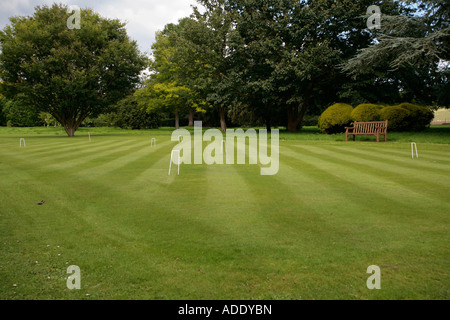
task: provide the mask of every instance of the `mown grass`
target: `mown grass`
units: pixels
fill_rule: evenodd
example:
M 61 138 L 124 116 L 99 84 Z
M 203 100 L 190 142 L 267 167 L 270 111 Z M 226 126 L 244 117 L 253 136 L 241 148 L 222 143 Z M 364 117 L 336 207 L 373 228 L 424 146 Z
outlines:
M 450 144 L 450 126 L 446 125 L 436 125 L 420 132 L 388 132 L 388 139 L 390 143 L 403 142 L 412 142 L 444 144 Z M 117 128 L 109 128 L 105 127 L 95 128 L 91 128 L 81 127 L 76 133 L 76 137 L 87 137 L 89 133 L 96 136 L 111 136 L 115 135 L 126 136 L 132 136 L 151 135 L 155 137 L 164 136 L 170 136 L 174 129 L 169 127 L 166 127 L 155 130 L 125 130 Z M 345 133 L 329 135 L 320 133 L 317 127 L 310 126 L 302 128 L 299 132 L 293 133 L 286 131 L 284 127 L 276 128 L 280 130 L 280 140 L 299 140 L 322 141 L 334 141 L 341 142 L 345 140 Z M 31 128 L 9 127 L 0 127 L 0 136 L 15 138 L 18 134 L 22 137 L 33 136 L 48 136 L 67 137 L 67 135 L 61 127 L 37 127 Z M 358 136 L 357 141 L 375 141 L 375 136 Z M 193 133 L 193 128 L 187 127 L 182 128 Z M 204 127 L 203 131 L 210 128 Z M 265 128 L 254 128 L 257 130 Z
M 0 299 L 448 299 L 450 295 L 449 227 L 450 197 L 450 133 L 443 125 L 417 134 L 403 133 L 388 134 L 388 143 L 375 143 L 373 137 L 358 137 L 356 142 L 345 142 L 342 135 L 329 136 L 319 135 L 316 128 L 307 128 L 300 134 L 280 133 L 280 170 L 276 176 L 260 176 L 260 165 L 182 165 L 180 176 L 167 174 L 171 150 L 176 143 L 169 140 L 172 129 L 137 131 L 102 128 L 82 128 L 75 138 L 68 138 L 57 128 L 0 128 Z M 370 264 L 381 267 L 381 290 L 370 290 L 366 288 L 367 268 Z M 78 265 L 81 270 L 81 290 L 69 290 L 66 285 L 68 265 Z M 417 142 L 420 159 L 411 159 L 411 141 Z M 19 148 L 19 137 L 26 137 L 27 148 Z M 157 137 L 157 147 L 150 148 L 150 137 Z M 93 137 L 90 143 L 86 137 L 89 131 Z M 45 199 L 43 206 L 35 204 Z

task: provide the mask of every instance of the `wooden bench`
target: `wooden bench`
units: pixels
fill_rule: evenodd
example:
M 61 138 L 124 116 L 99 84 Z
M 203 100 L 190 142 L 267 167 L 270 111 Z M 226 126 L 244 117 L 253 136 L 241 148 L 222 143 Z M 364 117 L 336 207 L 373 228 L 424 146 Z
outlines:
M 348 141 L 348 136 L 353 135 L 353 141 L 355 141 L 356 135 L 372 135 L 376 136 L 378 143 L 380 140 L 380 135 L 384 135 L 384 141 L 387 142 L 387 134 L 388 120 L 384 121 L 360 122 L 354 122 L 353 127 L 346 127 L 346 141 Z

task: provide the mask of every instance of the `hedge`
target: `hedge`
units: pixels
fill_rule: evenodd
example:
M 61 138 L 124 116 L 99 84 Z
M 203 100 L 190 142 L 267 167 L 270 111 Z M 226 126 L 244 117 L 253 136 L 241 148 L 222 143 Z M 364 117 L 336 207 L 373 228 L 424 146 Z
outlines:
M 322 114 L 319 119 L 318 126 L 321 132 L 328 134 L 331 134 L 345 132 L 345 127 L 350 125 L 352 121 L 351 119 L 351 115 L 353 108 L 351 105 L 343 103 L 336 103 L 325 110 Z
M 409 126 L 409 121 L 412 114 L 407 110 L 398 106 L 389 106 L 380 110 L 380 114 L 381 120 L 388 120 L 388 129 L 392 131 L 403 131 L 407 130 Z
M 345 127 L 356 121 L 366 122 L 370 121 L 389 120 L 388 128 L 392 131 L 419 131 L 424 129 L 429 126 L 434 117 L 434 113 L 429 108 L 409 103 L 403 103 L 393 106 L 385 106 L 367 103 L 361 104 L 353 109 L 350 105 L 342 103 L 336 103 L 323 112 L 319 119 L 319 128 L 321 132 L 329 134 L 343 132 L 345 131 Z
M 372 104 L 360 104 L 352 111 L 351 115 L 351 119 L 354 121 L 359 121 L 363 122 L 372 121 L 376 121 L 380 120 L 380 111 L 383 107 L 383 106 Z
M 408 130 L 414 131 L 418 131 L 423 130 L 428 126 L 429 126 L 434 117 L 434 113 L 429 109 L 425 107 L 416 105 L 409 103 L 402 103 L 397 106 L 407 110 L 408 110 L 410 114 L 407 120 L 408 124 Z

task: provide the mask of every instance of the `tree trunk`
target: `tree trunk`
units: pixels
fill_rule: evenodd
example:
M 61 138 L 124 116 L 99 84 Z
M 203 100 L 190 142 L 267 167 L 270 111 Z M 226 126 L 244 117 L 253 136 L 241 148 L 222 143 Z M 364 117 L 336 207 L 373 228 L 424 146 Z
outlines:
M 81 115 L 78 119 L 74 118 L 66 120 L 66 118 L 64 117 L 59 117 L 59 121 L 57 117 L 57 119 L 61 124 L 64 128 L 69 137 L 73 137 L 74 136 L 76 131 L 87 116 L 87 114 L 85 115 Z
M 188 126 L 194 126 L 194 117 L 195 111 L 192 109 L 190 109 L 189 112 L 189 122 Z
M 295 132 L 297 131 L 298 123 L 299 125 L 298 117 L 295 117 L 291 114 L 288 115 L 288 119 L 287 130 L 290 132 Z
M 299 113 L 298 108 L 299 107 L 295 106 L 288 108 L 288 117 L 287 130 L 290 132 L 296 132 L 298 128 L 298 126 L 301 122 L 302 121 L 307 109 L 307 105 L 303 104 Z
M 295 105 L 288 106 L 288 119 L 287 128 L 289 132 L 296 132 L 298 128 L 299 125 L 303 119 L 303 118 L 306 113 L 307 109 L 311 102 L 311 97 L 313 90 L 314 86 L 313 82 L 309 82 L 306 93 L 304 96 L 303 103 L 302 101 L 301 108 L 300 106 L 293 104 Z M 299 110 L 299 106 L 300 108 L 300 112 Z
M 178 111 L 175 111 L 175 129 L 179 129 L 179 115 Z
M 220 119 L 221 131 L 224 132 L 225 132 L 227 128 L 226 123 L 225 113 L 225 109 L 222 105 L 219 109 Z
M 66 133 L 67 133 L 69 137 L 74 137 L 75 131 L 78 129 L 76 128 L 72 125 L 65 124 L 67 125 L 64 126 Z

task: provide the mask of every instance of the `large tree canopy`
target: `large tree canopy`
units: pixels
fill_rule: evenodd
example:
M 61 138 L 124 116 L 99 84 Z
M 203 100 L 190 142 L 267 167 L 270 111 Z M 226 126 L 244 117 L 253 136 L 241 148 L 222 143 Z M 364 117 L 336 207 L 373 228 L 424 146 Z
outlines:
M 175 128 L 179 128 L 179 120 L 182 113 L 189 113 L 189 125 L 194 126 L 194 113 L 204 113 L 207 105 L 203 95 L 209 67 L 204 65 L 200 56 L 204 56 L 203 52 L 205 48 L 203 41 L 206 28 L 201 24 L 189 18 L 180 19 L 179 24 L 169 24 L 160 32 L 156 33 L 156 41 L 152 46 L 153 52 L 150 67 L 151 75 L 145 83 L 145 87 L 135 92 L 135 96 L 140 107 L 150 112 L 160 111 L 173 113 L 175 117 Z
M 371 32 L 367 30 L 367 23 L 362 15 L 370 5 L 381 3 L 373 0 L 353 1 L 343 0 L 333 1 L 319 0 L 315 1 L 293 0 L 230 0 L 230 6 L 237 23 L 230 43 L 233 71 L 236 76 L 241 99 L 265 120 L 267 127 L 281 113 L 287 121 L 284 122 L 289 131 L 296 131 L 307 111 L 313 109 L 318 105 L 325 105 L 335 102 L 342 87 L 350 79 L 338 69 L 339 64 L 354 55 L 358 49 L 368 46 L 371 41 Z M 382 1 L 385 12 L 394 13 L 398 12 L 396 4 L 392 1 Z
M 62 124 L 69 136 L 73 136 L 78 127 L 87 116 L 95 116 L 103 112 L 111 105 L 132 92 L 139 80 L 140 72 L 147 66 L 147 59 L 139 52 L 136 42 L 130 40 L 126 33 L 125 25 L 119 21 L 106 19 L 89 9 L 81 10 L 79 29 L 68 29 L 67 21 L 71 14 L 67 6 L 54 4 L 50 7 L 46 6 L 36 7 L 34 15 L 30 17 L 10 17 L 11 23 L 0 32 L 0 66 L 1 90 L 5 96 L 23 100 L 40 111 L 48 112 Z
M 343 64 L 343 70 L 359 80 L 368 75 L 386 83 L 394 84 L 400 99 L 425 104 L 436 104 L 442 106 L 450 106 L 450 89 L 448 80 L 450 75 L 450 7 L 447 0 L 420 0 L 418 1 L 401 1 L 405 7 L 405 11 L 400 15 L 382 14 L 381 29 L 375 36 L 373 43 L 369 46 L 360 50 L 357 54 Z
M 406 4 L 415 5 L 402 15 L 388 15 L 384 14 L 381 26 L 381 32 L 376 36 L 376 40 L 371 46 L 361 49 L 357 56 L 349 60 L 344 69 L 354 74 L 372 71 L 374 67 L 382 65 L 387 59 L 389 70 L 397 70 L 402 67 L 406 66 L 423 67 L 428 67 L 432 64 L 438 63 L 443 60 L 450 61 L 450 7 L 446 1 L 442 0 L 422 0 L 418 1 L 402 1 Z

